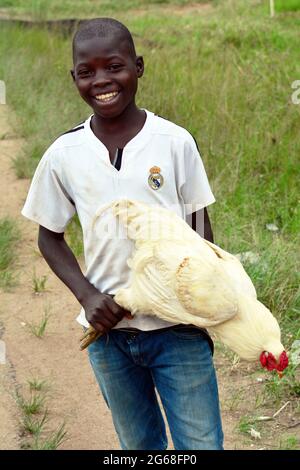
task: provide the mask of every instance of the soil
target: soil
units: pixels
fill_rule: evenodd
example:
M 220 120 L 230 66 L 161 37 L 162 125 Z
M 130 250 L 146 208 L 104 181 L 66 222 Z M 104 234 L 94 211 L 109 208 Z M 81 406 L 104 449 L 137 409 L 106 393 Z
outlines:
M 9 216 L 15 219 L 21 232 L 21 240 L 16 251 L 15 271 L 18 275 L 18 284 L 9 291 L 1 293 L 0 316 L 0 337 L 6 346 L 6 364 L 0 364 L 0 392 L 1 396 L 0 417 L 0 449 L 21 449 L 31 439 L 22 426 L 22 413 L 15 397 L 17 393 L 29 397 L 28 379 L 47 380 L 46 402 L 49 418 L 45 433 L 58 429 L 64 421 L 66 425 L 67 437 L 59 449 L 120 449 L 109 411 L 99 391 L 88 361 L 87 353 L 79 351 L 79 339 L 82 334 L 81 328 L 75 320 L 80 306 L 69 291 L 50 270 L 37 249 L 37 226 L 23 217 L 20 213 L 31 181 L 16 178 L 12 165 L 12 160 L 22 149 L 23 142 L 13 129 L 18 127 L 12 123 L 13 113 L 7 105 L 0 105 L 0 186 L 2 190 L 2 203 L 0 211 L 0 217 Z M 266 449 L 278 444 L 276 438 L 290 426 L 292 428 L 290 434 L 299 434 L 299 428 L 294 413 L 295 404 L 290 402 L 276 420 L 268 422 L 264 425 L 266 430 L 261 441 L 237 431 L 237 425 L 242 416 L 253 415 L 263 383 L 256 378 L 265 376 L 253 365 L 235 364 L 222 349 L 216 347 L 215 360 L 218 377 L 226 449 Z M 39 338 L 32 334 L 29 328 L 30 323 L 40 323 L 46 310 L 51 314 L 43 337 Z M 36 277 L 47 276 L 46 291 L 38 294 L 33 292 L 33 278 L 35 272 Z M 262 415 L 273 414 L 279 406 L 274 405 L 269 409 L 265 409 Z

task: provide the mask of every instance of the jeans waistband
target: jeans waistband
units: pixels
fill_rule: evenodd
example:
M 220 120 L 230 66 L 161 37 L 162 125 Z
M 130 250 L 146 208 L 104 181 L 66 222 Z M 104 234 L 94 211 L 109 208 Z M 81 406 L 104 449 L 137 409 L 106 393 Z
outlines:
M 208 342 L 213 356 L 214 352 L 214 343 L 207 330 L 203 328 L 197 327 L 195 325 L 189 324 L 175 324 L 177 325 L 172 325 L 168 327 L 160 328 L 153 330 L 142 330 L 135 328 L 115 328 L 110 331 L 112 331 L 116 330 L 125 332 L 129 333 L 133 333 L 137 335 L 141 333 L 158 333 L 164 331 L 166 331 L 172 329 L 193 328 L 197 328 L 203 335 Z
M 131 331 L 140 333 L 151 332 L 151 333 L 156 332 L 163 331 L 171 329 L 190 328 L 196 328 L 203 331 L 207 331 L 203 328 L 197 327 L 195 325 L 189 324 L 175 324 L 177 325 L 172 325 L 168 327 L 153 329 L 155 330 L 142 330 L 135 328 L 128 327 L 114 328 L 115 329 L 123 331 Z

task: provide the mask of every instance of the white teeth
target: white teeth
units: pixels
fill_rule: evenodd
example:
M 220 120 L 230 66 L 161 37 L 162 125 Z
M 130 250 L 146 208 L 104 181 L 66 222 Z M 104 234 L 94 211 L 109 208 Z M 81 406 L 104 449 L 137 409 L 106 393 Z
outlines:
M 103 94 L 99 95 L 96 95 L 95 98 L 100 101 L 108 101 L 112 98 L 116 96 L 117 96 L 118 92 L 112 92 L 110 93 Z

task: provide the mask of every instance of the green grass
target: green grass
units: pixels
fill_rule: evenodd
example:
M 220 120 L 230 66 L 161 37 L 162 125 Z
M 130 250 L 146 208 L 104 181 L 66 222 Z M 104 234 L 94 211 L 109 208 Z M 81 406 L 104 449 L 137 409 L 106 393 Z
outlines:
M 257 245 L 257 250 L 261 256 L 259 261 L 255 264 L 245 264 L 245 268 L 253 281 L 257 290 L 259 299 L 266 305 L 278 319 L 283 329 L 283 337 L 284 343 L 290 346 L 294 340 L 299 339 L 300 332 L 299 327 L 300 300 L 299 281 L 299 271 L 297 271 L 297 256 L 294 252 L 296 243 L 296 237 L 291 237 L 291 242 L 288 236 L 283 237 L 279 235 L 266 234 L 266 240 L 260 240 L 260 244 Z
M 0 6 L 13 16 L 19 16 L 31 18 L 37 20 L 64 18 L 74 18 L 74 11 L 78 17 L 105 16 L 108 12 L 110 14 L 129 11 L 133 9 L 141 9 L 150 10 L 154 8 L 158 9 L 162 7 L 170 5 L 183 6 L 191 2 L 188 0 L 119 0 L 117 2 L 110 0 L 66 0 L 62 2 L 59 0 L 32 0 L 1 0 Z M 197 0 L 192 3 L 208 3 L 217 4 L 217 0 Z
M 275 0 L 275 8 L 277 12 L 294 11 L 296 11 L 300 10 L 300 0 Z
M 16 249 L 17 243 L 20 239 L 20 232 L 15 221 L 12 218 L 6 217 L 1 219 L 0 220 L 0 287 L 6 290 L 12 287 L 16 284 L 16 277 L 13 268 L 16 262 Z
M 27 417 L 38 413 L 41 411 L 45 401 L 45 396 L 41 395 L 31 394 L 30 398 L 28 399 L 20 395 L 17 396 L 17 402 L 23 413 Z
M 29 321 L 27 325 L 31 333 L 38 338 L 40 338 L 44 337 L 49 319 L 51 315 L 49 312 L 49 308 L 47 306 L 46 308 L 41 319 L 38 323 L 30 322 Z
M 300 438 L 295 435 L 287 435 L 283 437 L 280 440 L 279 450 L 299 450 L 299 443 L 300 445 L 299 439 Z
M 67 228 L 66 235 L 66 240 L 76 257 L 79 257 L 83 255 L 83 251 L 82 234 L 81 226 L 77 215 L 75 215 L 73 219 L 71 221 Z
M 285 399 L 286 402 L 287 398 L 294 398 L 299 401 L 300 393 L 300 381 L 299 374 L 297 374 L 297 366 L 290 365 L 285 371 L 283 378 L 281 379 L 274 373 L 268 380 L 264 386 L 262 393 L 264 399 L 264 403 L 272 404 L 278 407 L 283 404 Z
M 48 414 L 47 410 L 45 410 L 41 418 L 34 418 L 30 415 L 25 414 L 24 418 L 23 419 L 23 426 L 24 430 L 31 434 L 35 436 L 39 436 L 41 433 L 43 428 L 47 422 L 48 418 Z
M 242 389 L 238 389 L 234 391 L 233 390 L 231 397 L 227 400 L 226 404 L 229 411 L 236 411 L 239 407 L 239 405 L 243 402 L 245 393 L 246 392 Z
M 32 278 L 32 283 L 33 291 L 36 293 L 41 293 L 45 291 L 46 290 L 46 286 L 47 276 L 45 275 L 39 277 L 38 275 L 37 277 L 35 270 L 34 270 Z
M 255 421 L 252 417 L 246 416 L 242 416 L 239 421 L 238 425 L 237 426 L 238 431 L 244 434 L 249 434 L 249 433 L 251 429 L 254 425 Z
M 140 80 L 137 103 L 189 129 L 198 142 L 217 203 L 209 209 L 215 236 L 216 243 L 233 253 L 250 250 L 260 254 L 260 261 L 254 265 L 245 265 L 257 288 L 259 297 L 279 319 L 287 348 L 300 334 L 299 273 L 299 235 L 300 231 L 298 166 L 300 149 L 299 134 L 300 106 L 291 104 L 292 82 L 300 77 L 299 44 L 298 36 L 300 17 L 297 12 L 282 13 L 273 19 L 269 17 L 268 2 L 238 0 L 213 2 L 215 8 L 209 13 L 172 15 L 162 4 L 154 6 L 140 0 L 125 2 L 104 2 L 104 12 L 125 22 L 134 34 L 138 53 L 144 54 L 146 75 Z M 7 83 L 7 99 L 19 118 L 20 127 L 18 131 L 26 138 L 26 146 L 15 162 L 16 173 L 21 177 L 31 176 L 43 152 L 56 137 L 87 117 L 92 111 L 83 103 L 74 87 L 69 72 L 71 65 L 71 39 L 39 29 L 26 30 L 13 26 L 3 26 L 0 33 L 0 77 Z M 78 220 L 74 220 L 68 230 L 68 241 L 79 256 L 83 252 Z M 51 16 L 64 16 L 77 10 L 75 1 L 59 2 L 55 0 L 51 3 Z M 93 16 L 97 16 L 99 3 L 84 0 L 80 10 L 82 15 L 93 12 Z M 9 3 L 24 13 L 31 11 L 27 3 L 21 0 Z M 130 9 L 140 7 L 148 11 L 144 14 L 132 15 Z M 275 233 L 268 231 L 265 226 L 274 222 L 280 229 Z M 282 4 L 291 6 L 293 2 L 275 0 L 277 9 Z M 42 12 L 44 2 L 30 2 Z
M 21 428 L 20 437 L 27 439 L 21 441 L 21 448 L 29 450 L 56 450 L 66 439 L 67 432 L 65 428 L 65 421 L 55 430 L 48 430 L 48 424 L 51 413 L 45 406 L 46 399 L 46 395 L 43 390 L 46 382 L 38 379 L 28 380 L 30 392 L 30 397 L 28 398 L 22 395 L 18 392 L 16 396 L 16 400 L 22 414 L 21 419 Z M 30 439 L 27 441 L 28 435 Z
M 65 428 L 65 423 L 63 423 L 57 430 L 50 433 L 47 437 L 43 439 L 39 436 L 36 436 L 36 437 L 33 443 L 30 447 L 30 449 L 35 450 L 56 450 L 66 439 L 67 432 Z
M 41 380 L 34 378 L 28 380 L 28 384 L 31 391 L 41 391 L 45 389 L 47 385 L 47 381 L 45 380 Z
M 26 449 L 37 450 L 56 450 L 66 439 L 67 432 L 65 428 L 65 422 L 56 430 L 49 433 L 45 434 L 45 427 L 49 420 L 48 412 L 46 409 L 40 419 L 25 415 L 23 422 L 23 429 L 28 433 L 34 437 L 33 441 L 26 444 Z

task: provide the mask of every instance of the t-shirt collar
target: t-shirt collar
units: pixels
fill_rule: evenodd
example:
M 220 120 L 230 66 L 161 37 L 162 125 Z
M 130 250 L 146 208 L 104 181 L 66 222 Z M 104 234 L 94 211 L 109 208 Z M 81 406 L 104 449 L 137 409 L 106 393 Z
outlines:
M 152 119 L 155 114 L 141 107 L 146 113 L 146 119 L 144 124 L 141 130 L 127 143 L 125 147 L 126 151 L 129 150 L 144 146 L 151 134 Z M 105 146 L 102 142 L 94 133 L 91 128 L 91 121 L 93 114 L 85 121 L 84 126 L 86 135 L 92 144 L 95 146 L 102 148 L 102 150 L 108 152 Z

